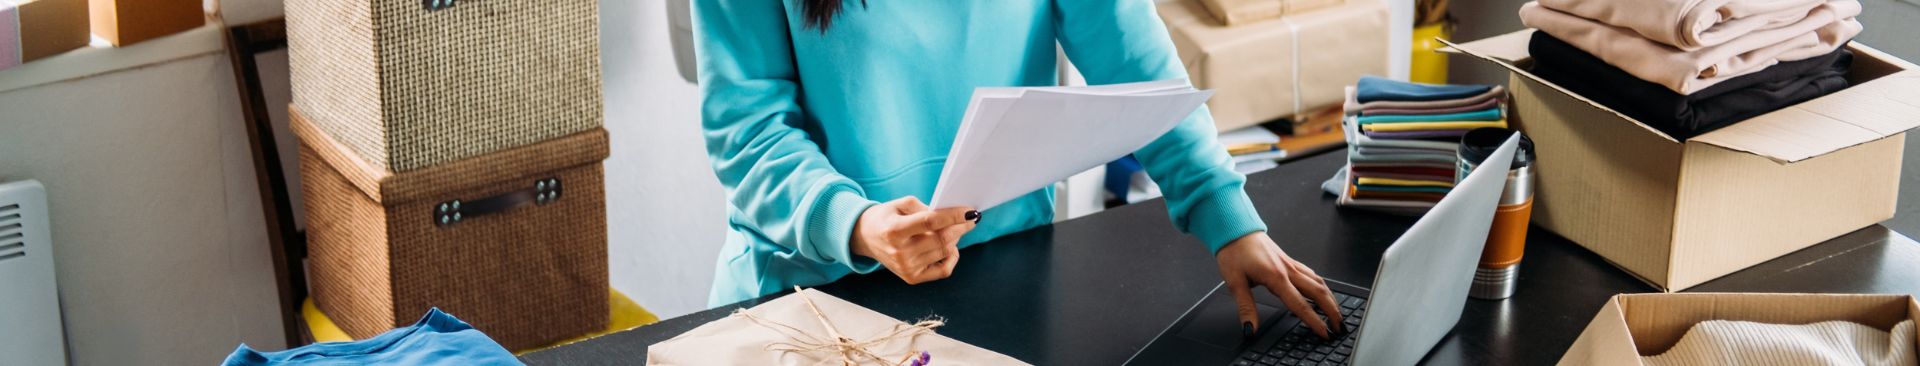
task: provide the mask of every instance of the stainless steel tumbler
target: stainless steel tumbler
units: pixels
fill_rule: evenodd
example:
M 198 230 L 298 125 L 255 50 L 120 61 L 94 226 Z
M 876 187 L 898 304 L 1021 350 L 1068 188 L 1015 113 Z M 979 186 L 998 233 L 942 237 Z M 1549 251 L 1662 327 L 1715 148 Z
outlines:
M 1492 300 L 1506 299 L 1513 295 L 1525 244 L 1533 200 L 1533 178 L 1532 165 L 1535 159 L 1533 142 L 1522 133 L 1519 145 L 1507 174 L 1506 182 L 1470 292 L 1473 298 Z M 1463 180 L 1510 137 L 1520 132 L 1502 128 L 1483 128 L 1470 131 L 1464 135 L 1458 152 L 1457 181 Z

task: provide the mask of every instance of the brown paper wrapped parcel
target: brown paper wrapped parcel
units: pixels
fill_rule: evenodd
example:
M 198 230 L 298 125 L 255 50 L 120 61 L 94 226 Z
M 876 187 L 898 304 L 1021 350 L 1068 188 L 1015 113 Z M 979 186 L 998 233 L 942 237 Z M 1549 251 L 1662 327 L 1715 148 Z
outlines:
M 1195 87 L 1217 91 L 1208 103 L 1219 130 L 1224 131 L 1312 112 L 1319 109 L 1338 105 L 1344 100 L 1343 87 L 1365 75 L 1386 75 L 1389 12 L 1382 0 L 1350 0 L 1338 6 L 1269 20 L 1226 26 L 1209 16 L 1197 0 L 1179 0 L 1158 4 L 1160 16 L 1166 23 L 1181 58 Z
M 1236 25 L 1294 15 L 1342 4 L 1345 0 L 1200 0 L 1216 18 L 1228 25 Z
M 927 323 L 909 324 L 813 289 L 805 289 L 703 325 L 681 335 L 649 347 L 647 365 L 842 365 L 844 360 L 853 359 L 857 365 L 903 365 L 908 357 L 916 357 L 923 351 L 931 355 L 932 363 L 943 366 L 979 365 L 1028 365 L 1019 360 L 933 333 Z M 846 348 L 822 347 L 834 344 L 836 332 L 848 344 L 859 344 L 859 352 L 842 353 Z

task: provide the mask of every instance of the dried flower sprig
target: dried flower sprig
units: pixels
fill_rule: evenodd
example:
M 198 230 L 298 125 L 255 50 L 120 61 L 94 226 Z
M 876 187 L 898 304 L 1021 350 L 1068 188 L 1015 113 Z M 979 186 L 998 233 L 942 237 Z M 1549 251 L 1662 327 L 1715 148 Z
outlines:
M 930 360 L 931 358 L 929 353 L 925 351 L 921 351 L 915 359 L 911 353 L 907 355 L 909 359 L 902 361 L 909 366 L 930 366 Z

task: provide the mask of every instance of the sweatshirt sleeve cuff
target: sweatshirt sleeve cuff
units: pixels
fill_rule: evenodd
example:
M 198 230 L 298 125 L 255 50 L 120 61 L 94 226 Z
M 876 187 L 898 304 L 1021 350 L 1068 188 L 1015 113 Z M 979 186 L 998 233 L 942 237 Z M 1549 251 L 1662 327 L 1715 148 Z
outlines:
M 882 267 L 877 261 L 851 254 L 850 245 L 855 224 L 865 209 L 878 204 L 850 188 L 844 187 L 833 187 L 824 192 L 809 215 L 809 220 L 807 237 L 812 253 L 806 253 L 825 262 L 845 265 L 857 273 L 869 273 Z
M 1245 192 L 1236 189 L 1217 193 L 1201 202 L 1191 210 L 1189 220 L 1191 232 L 1196 236 L 1214 253 L 1235 240 L 1250 233 L 1267 230 L 1266 226 L 1259 216 Z

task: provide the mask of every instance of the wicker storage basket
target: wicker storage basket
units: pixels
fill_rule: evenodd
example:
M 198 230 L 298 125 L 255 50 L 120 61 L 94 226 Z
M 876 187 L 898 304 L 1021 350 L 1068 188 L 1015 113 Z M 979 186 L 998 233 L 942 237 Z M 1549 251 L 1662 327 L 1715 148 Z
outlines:
M 520 1 L 468 0 L 431 10 L 452 0 L 287 0 L 285 4 L 294 103 L 307 112 L 306 117 L 370 164 L 400 173 L 598 128 L 603 122 L 598 43 L 597 0 Z
M 391 173 L 366 164 L 296 111 L 292 111 L 292 126 L 300 141 L 299 161 L 308 223 L 310 284 L 315 304 L 353 338 L 367 338 L 413 320 L 434 306 L 467 321 L 509 349 L 526 349 L 605 329 L 608 319 L 607 245 L 601 161 L 608 156 L 607 136 L 602 128 L 405 173 Z

